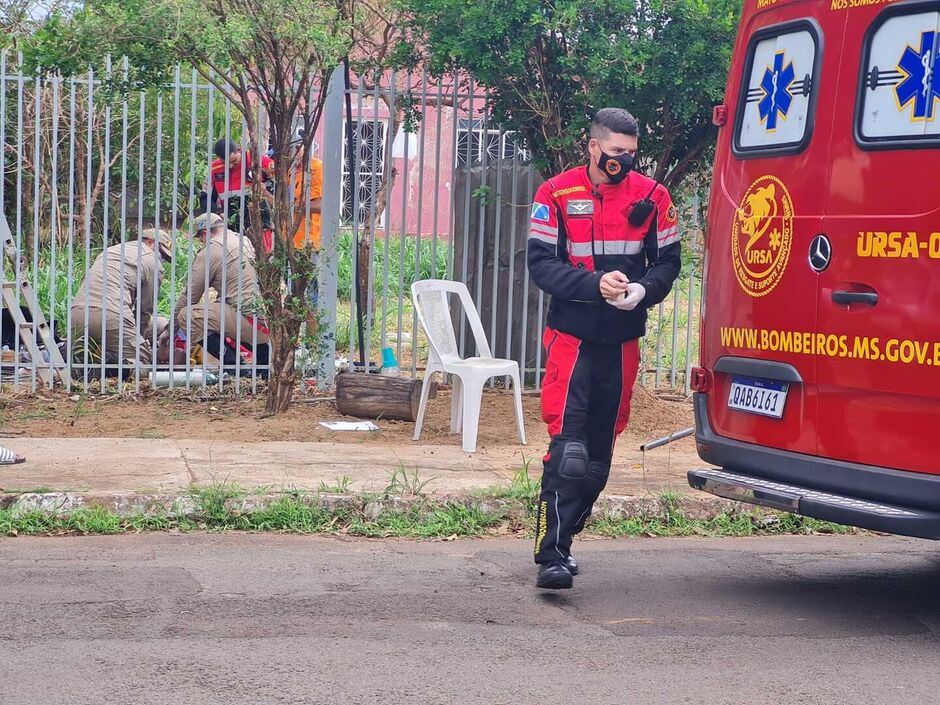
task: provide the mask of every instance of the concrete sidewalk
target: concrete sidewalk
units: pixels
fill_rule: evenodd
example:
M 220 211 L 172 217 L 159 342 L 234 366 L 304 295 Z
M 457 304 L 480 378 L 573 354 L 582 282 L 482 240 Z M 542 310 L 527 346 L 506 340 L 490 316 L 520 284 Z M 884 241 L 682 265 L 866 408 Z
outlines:
M 393 447 L 359 444 L 282 442 L 248 443 L 180 439 L 76 438 L 10 438 L 1 442 L 27 457 L 27 463 L 0 467 L 0 493 L 35 492 L 38 488 L 98 496 L 182 492 L 194 485 L 205 486 L 223 482 L 236 483 L 243 488 L 277 490 L 285 487 L 311 490 L 334 485 L 348 476 L 348 490 L 378 492 L 388 487 L 393 471 L 402 468 L 427 484 L 423 491 L 441 494 L 458 494 L 508 483 L 528 458 L 530 475 L 540 475 L 542 446 L 499 445 L 468 456 L 457 445 L 397 445 Z M 689 492 L 685 472 L 701 464 L 689 439 L 644 454 L 626 447 L 618 448 L 607 492 L 614 495 L 643 496 L 667 490 Z

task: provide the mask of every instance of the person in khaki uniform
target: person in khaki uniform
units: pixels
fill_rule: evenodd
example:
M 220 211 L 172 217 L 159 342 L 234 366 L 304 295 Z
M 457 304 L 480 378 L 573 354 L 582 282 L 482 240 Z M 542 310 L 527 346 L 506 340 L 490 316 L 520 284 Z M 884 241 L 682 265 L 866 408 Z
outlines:
M 202 343 L 207 351 L 220 359 L 224 359 L 224 341 L 226 337 L 248 347 L 254 345 L 257 330 L 257 345 L 269 344 L 268 327 L 253 313 L 259 290 L 255 265 L 255 251 L 247 238 L 227 229 L 224 221 L 217 213 L 202 214 L 195 219 L 196 237 L 206 244 L 195 258 L 190 271 L 187 285 L 181 293 L 174 314 L 179 331 L 185 333 L 191 345 Z M 215 300 L 210 300 L 209 289 L 216 291 Z
M 155 332 L 158 337 L 167 323 L 166 319 L 153 316 L 156 295 L 159 290 L 163 271 L 161 257 L 169 258 L 172 251 L 172 240 L 167 232 L 150 229 L 141 232 L 137 241 L 131 241 L 109 247 L 96 258 L 70 304 L 73 339 L 83 341 L 86 346 L 92 343 L 108 363 L 122 362 L 134 364 L 138 355 L 141 364 L 149 364 L 152 360 L 151 340 Z

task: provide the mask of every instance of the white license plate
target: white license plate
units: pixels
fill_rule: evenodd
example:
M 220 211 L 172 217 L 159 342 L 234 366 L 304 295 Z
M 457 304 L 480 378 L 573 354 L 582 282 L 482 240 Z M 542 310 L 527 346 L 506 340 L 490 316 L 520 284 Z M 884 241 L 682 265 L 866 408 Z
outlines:
M 788 391 L 788 383 L 775 381 L 742 377 L 733 377 L 728 400 L 729 408 L 750 413 L 776 418 L 782 418 Z

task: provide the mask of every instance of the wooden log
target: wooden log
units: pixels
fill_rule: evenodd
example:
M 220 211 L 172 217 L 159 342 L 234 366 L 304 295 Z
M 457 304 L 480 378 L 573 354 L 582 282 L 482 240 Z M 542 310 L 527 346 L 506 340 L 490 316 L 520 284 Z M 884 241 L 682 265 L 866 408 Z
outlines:
M 341 414 L 364 419 L 394 419 L 408 421 L 415 421 L 418 413 L 422 381 L 404 378 L 349 372 L 343 372 L 336 376 L 336 407 Z

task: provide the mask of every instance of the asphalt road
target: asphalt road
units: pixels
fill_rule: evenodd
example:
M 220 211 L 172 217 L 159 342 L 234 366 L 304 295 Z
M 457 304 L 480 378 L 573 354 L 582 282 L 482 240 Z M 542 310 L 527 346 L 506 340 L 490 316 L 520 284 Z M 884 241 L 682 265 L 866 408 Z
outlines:
M 0 539 L 0 704 L 5 705 L 113 703 L 118 705 L 424 703 L 593 704 L 714 703 L 926 704 L 940 701 L 940 544 L 885 538 L 792 538 L 745 540 L 645 540 L 576 543 L 584 571 L 572 592 L 544 596 L 535 590 L 528 541 L 475 541 L 444 543 L 378 542 L 232 534 L 43 539 Z

